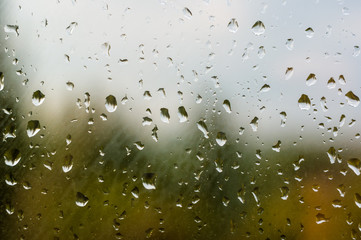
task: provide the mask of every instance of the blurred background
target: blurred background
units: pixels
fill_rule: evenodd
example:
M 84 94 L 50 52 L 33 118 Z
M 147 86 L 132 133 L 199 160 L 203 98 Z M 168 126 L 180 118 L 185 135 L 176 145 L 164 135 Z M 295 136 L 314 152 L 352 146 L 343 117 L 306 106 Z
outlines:
M 191 1 L 165 0 L 135 1 L 60 0 L 16 1 L 0 1 L 0 126 L 3 140 L 0 149 L 3 160 L 1 166 L 0 229 L 2 239 L 269 239 L 361 239 L 360 130 L 360 34 L 361 2 L 348 0 L 266 1 L 207 0 Z

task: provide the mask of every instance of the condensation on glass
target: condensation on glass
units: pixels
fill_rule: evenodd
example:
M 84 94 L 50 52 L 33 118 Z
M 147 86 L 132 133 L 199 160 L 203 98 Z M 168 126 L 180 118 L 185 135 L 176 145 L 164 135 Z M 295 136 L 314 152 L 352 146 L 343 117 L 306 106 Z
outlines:
M 83 1 L 79 0 L 35 1 L 14 0 L 0 2 L 0 129 L 3 135 L 0 150 L 1 164 L 0 227 L 2 239 L 298 239 L 361 239 L 361 221 L 360 90 L 360 2 L 343 0 L 271 1 L 202 0 L 196 1 L 161 0 L 139 1 Z

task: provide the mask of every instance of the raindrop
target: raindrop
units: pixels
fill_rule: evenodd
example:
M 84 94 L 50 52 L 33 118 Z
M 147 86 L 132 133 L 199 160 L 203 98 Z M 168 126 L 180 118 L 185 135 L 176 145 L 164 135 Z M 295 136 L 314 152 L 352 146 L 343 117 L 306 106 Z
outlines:
M 32 102 L 35 106 L 39 106 L 40 105 L 44 102 L 45 98 L 45 95 L 39 90 L 38 90 L 34 92 L 32 98 Z
M 355 205 L 356 204 L 358 208 L 361 208 L 361 196 L 357 193 L 355 193 L 354 197 L 355 201 Z
M 80 192 L 77 192 L 76 196 L 76 200 L 75 202 L 77 206 L 81 207 L 85 207 L 87 204 L 89 200 L 85 195 Z
M 316 74 L 310 73 L 306 80 L 306 84 L 307 86 L 311 86 L 315 84 L 317 81 L 317 79 L 315 75 Z
M 196 99 L 196 103 L 199 104 L 202 102 L 202 97 L 198 94 Z
M 327 85 L 328 89 L 332 89 L 336 87 L 336 83 L 334 79 L 332 77 L 328 80 Z
M 7 33 L 15 33 L 18 37 L 19 35 L 19 27 L 16 25 L 5 25 L 4 27 L 4 31 Z
M 143 117 L 142 125 L 144 126 L 148 126 L 152 124 L 152 122 L 153 122 L 151 118 L 147 117 Z
M 139 198 L 139 189 L 136 187 L 134 187 L 132 191 L 131 190 L 131 194 L 136 198 Z
M 66 141 L 66 144 L 67 146 L 70 145 L 72 141 L 71 136 L 72 135 L 68 134 L 65 141 Z
M 62 169 L 64 173 L 65 173 L 69 172 L 72 169 L 73 165 L 73 156 L 71 154 L 67 154 L 64 159 L 63 162 Z
M 21 154 L 19 150 L 17 149 L 10 149 L 12 150 L 8 150 L 4 153 L 4 157 L 5 163 L 6 165 L 12 167 L 18 164 L 21 159 Z
M 329 109 L 328 108 L 326 105 L 326 98 L 325 97 L 321 97 L 320 102 L 321 106 L 323 111 L 325 112 Z
M 347 161 L 348 168 L 349 167 L 358 177 L 361 173 L 361 161 L 357 158 L 352 158 Z
M 264 84 L 259 91 L 262 92 L 266 92 L 270 91 L 271 87 L 267 84 Z
M 157 133 L 158 129 L 156 125 L 152 130 L 152 134 L 151 135 L 154 141 L 157 142 L 158 142 L 158 137 Z
M 361 51 L 359 46 L 354 46 L 353 58 L 354 57 L 360 56 L 359 55 Z
M 338 79 L 339 83 L 343 85 L 347 84 L 346 83 L 346 81 L 343 75 L 340 75 Z
M 66 83 L 66 89 L 70 91 L 72 91 L 74 88 L 74 83 L 73 83 L 69 81 L 67 82 Z
M 266 53 L 264 46 L 260 46 L 258 52 L 258 57 L 261 59 L 263 59 Z
M 67 28 L 66 29 L 66 30 L 70 36 L 72 34 L 74 30 L 78 25 L 78 23 L 76 22 L 71 22 Z
M 278 141 L 273 147 L 272 145 L 272 150 L 277 151 L 275 152 L 280 152 L 281 142 L 279 139 Z
M 144 144 L 143 144 L 139 141 L 138 141 L 133 144 L 137 147 L 138 150 L 143 150 L 144 148 Z
M 145 100 L 149 100 L 153 97 L 152 96 L 149 91 L 145 91 L 143 95 L 143 97 Z
M 311 106 L 311 102 L 308 96 L 304 94 L 302 94 L 298 101 L 299 108 L 302 110 L 309 110 Z
M 243 204 L 245 203 L 245 190 L 243 185 L 241 188 L 237 193 L 237 197 L 239 201 Z
M 5 183 L 10 186 L 14 186 L 18 183 L 17 181 L 11 173 L 10 174 L 6 174 L 5 177 Z
M 285 76 L 285 80 L 289 80 L 293 75 L 294 71 L 293 67 L 289 67 L 286 69 Z
M 169 123 L 169 121 L 170 117 L 169 112 L 167 108 L 161 108 L 160 111 L 160 117 L 161 121 L 165 123 Z
M 185 109 L 184 106 L 180 106 L 178 109 L 178 114 L 179 122 L 186 122 L 188 119 L 188 114 Z
M 259 121 L 258 117 L 254 117 L 254 119 L 250 122 L 250 126 L 251 126 L 253 131 L 256 132 L 258 128 L 258 119 Z
M 216 141 L 219 146 L 221 146 L 225 145 L 225 144 L 227 141 L 226 134 L 222 132 L 218 132 L 216 137 Z
M 310 27 L 305 30 L 306 35 L 308 38 L 312 38 L 314 35 L 314 30 Z
M 252 27 L 252 30 L 254 34 L 258 36 L 258 35 L 262 35 L 265 31 L 265 25 L 262 23 L 264 22 L 258 21 L 257 22 L 256 21 Z
M 316 223 L 319 224 L 324 223 L 329 221 L 329 218 L 326 218 L 324 214 L 320 213 L 319 212 L 316 216 Z
M 1 92 L 4 88 L 4 76 L 3 72 L 0 72 L 0 90 Z
M 144 188 L 145 188 L 149 190 L 156 189 L 155 185 L 156 177 L 157 177 L 155 173 L 145 173 L 145 175 L 144 173 L 142 177 L 142 181 Z
M 286 123 L 287 117 L 286 111 L 285 113 L 284 111 L 280 113 L 281 123 L 281 127 L 284 127 Z
M 207 126 L 203 121 L 199 121 L 198 123 L 197 121 L 197 126 L 199 130 L 203 133 L 205 138 L 209 138 L 208 134 L 209 134 Z
M 290 39 L 287 39 L 286 44 L 285 44 L 288 50 L 292 51 L 294 47 L 294 41 L 291 37 Z
M 349 105 L 353 107 L 357 107 L 359 105 L 360 101 L 359 97 L 355 95 L 352 91 L 350 91 L 346 93 L 345 96 Z
M 289 188 L 285 186 L 280 188 L 281 192 L 281 198 L 282 200 L 286 200 L 288 199 L 289 189 Z
M 192 15 L 192 12 L 186 7 L 183 9 L 183 13 L 186 18 L 191 19 Z
M 121 100 L 121 104 L 124 105 L 128 102 L 128 100 L 127 96 L 124 96 Z
M 334 164 L 336 160 L 336 151 L 334 147 L 330 147 L 328 151 L 327 152 L 327 156 L 328 156 L 331 163 L 332 164 Z
M 340 118 L 339 123 L 340 125 L 338 126 L 342 127 L 344 125 L 346 117 L 343 113 Z
M 106 97 L 105 107 L 108 112 L 114 112 L 117 108 L 117 102 L 116 98 L 112 95 L 110 95 Z
M 227 27 L 230 32 L 235 33 L 237 32 L 239 26 L 237 20 L 234 18 L 232 18 L 228 24 Z
M 224 108 L 227 113 L 231 113 L 232 112 L 231 108 L 231 104 L 230 104 L 229 100 L 225 99 L 227 100 L 224 100 L 223 105 Z
M 35 120 L 30 120 L 27 125 L 27 133 L 28 137 L 32 137 L 36 135 L 40 130 L 40 125 L 39 121 Z

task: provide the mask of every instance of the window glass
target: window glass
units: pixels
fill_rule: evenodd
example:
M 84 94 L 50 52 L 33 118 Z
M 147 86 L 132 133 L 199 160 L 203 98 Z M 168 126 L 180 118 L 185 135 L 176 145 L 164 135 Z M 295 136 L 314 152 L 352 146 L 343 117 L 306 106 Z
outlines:
M 0 198 L 1 234 L 3 239 L 306 239 L 360 239 L 361 224 L 360 145 L 360 34 L 361 2 L 341 0 L 273 1 L 201 0 L 197 1 L 163 0 L 136 1 L 86 0 L 45 0 L 31 1 L 0 1 L 0 129 L 2 133 Z

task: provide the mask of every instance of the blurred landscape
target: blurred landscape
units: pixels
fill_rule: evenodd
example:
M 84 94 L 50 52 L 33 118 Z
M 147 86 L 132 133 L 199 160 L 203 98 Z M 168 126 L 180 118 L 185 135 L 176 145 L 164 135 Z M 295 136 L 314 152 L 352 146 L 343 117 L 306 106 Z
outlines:
M 0 226 L 2 239 L 325 239 L 361 239 L 360 130 L 360 49 L 361 31 L 359 27 L 361 4 L 356 1 L 216 1 L 212 0 L 194 1 L 161 0 L 141 1 L 79 1 L 75 0 L 27 2 L 17 0 L 0 2 L 0 95 L 1 113 L 0 128 L 3 138 L 0 151 L 3 161 L 1 165 Z

